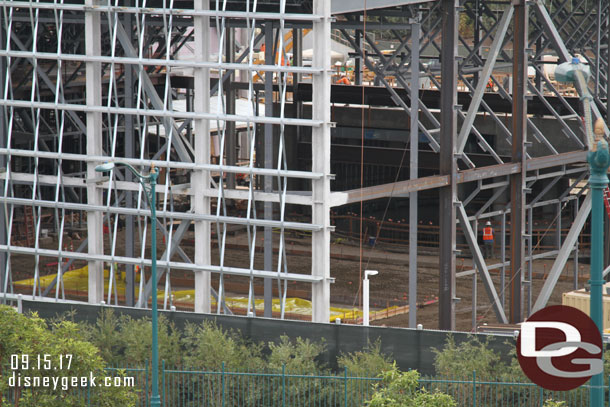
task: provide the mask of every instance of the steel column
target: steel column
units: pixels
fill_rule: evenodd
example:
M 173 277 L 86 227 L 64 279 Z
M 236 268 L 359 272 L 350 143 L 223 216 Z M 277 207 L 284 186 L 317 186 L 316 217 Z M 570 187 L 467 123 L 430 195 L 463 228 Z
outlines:
M 130 215 L 125 217 L 124 239 L 125 245 L 125 249 L 124 253 L 126 257 L 133 257 L 135 253 L 134 250 L 134 243 L 136 239 L 135 230 L 135 217 Z M 130 264 L 125 264 L 125 306 L 135 306 L 135 279 L 134 266 Z M 125 115 L 125 139 L 124 143 L 125 153 L 125 157 L 131 158 L 135 158 L 134 129 L 134 121 L 132 115 Z M 127 64 L 125 68 L 124 98 L 125 108 L 134 108 L 134 82 L 133 67 Z M 133 207 L 134 199 L 134 193 L 130 191 L 126 191 L 125 196 L 125 202 L 127 207 Z M 124 25 L 131 28 L 133 16 L 130 14 L 124 14 Z M 125 181 L 129 182 L 133 182 L 133 175 L 131 171 L 125 171 Z M 129 31 L 130 41 L 132 31 Z M 133 1 L 129 1 L 130 6 Z
M 193 193 L 192 203 L 195 213 L 207 215 L 211 214 L 210 197 L 202 193 L 210 184 L 211 179 L 209 171 L 203 170 L 195 170 L 191 178 Z M 200 220 L 195 222 L 195 264 L 203 266 L 211 265 L 211 237 L 210 222 Z M 194 111 L 198 113 L 209 113 L 210 77 L 210 68 L 195 68 L 194 73 Z M 195 156 L 195 164 L 210 164 L 210 128 L 208 120 L 197 118 L 194 122 Z M 195 271 L 195 300 L 194 311 L 202 313 L 209 313 L 211 309 L 211 273 L 207 271 Z M 209 16 L 196 16 L 194 21 L 195 55 L 205 61 L 209 59 L 210 21 Z M 195 0 L 194 6 L 196 10 L 209 10 L 209 0 Z
M 525 0 L 520 0 L 515 4 L 514 27 L 513 78 L 513 88 L 512 159 L 513 163 L 520 163 L 523 170 L 510 176 L 511 196 L 511 286 L 510 307 L 510 323 L 517 323 L 522 321 L 522 297 L 523 289 L 522 285 L 524 264 L 524 247 L 523 236 L 525 220 L 525 197 L 524 192 L 526 172 L 526 153 L 525 142 L 527 138 L 527 105 L 526 96 L 528 80 L 527 71 L 528 64 L 526 50 L 528 42 L 528 7 Z
M 86 5 L 92 8 L 85 12 L 85 47 L 87 56 L 101 56 L 101 22 L 100 13 L 92 7 L 99 4 L 98 0 L 86 0 Z M 86 62 L 86 102 L 88 107 L 102 106 L 102 88 L 100 84 L 102 77 L 101 62 Z M 87 112 L 86 116 L 87 142 L 87 155 L 100 156 L 102 152 L 102 114 L 97 112 Z M 88 254 L 92 255 L 104 254 L 103 246 L 102 213 L 95 211 L 87 211 Z M 88 302 L 94 304 L 99 304 L 103 299 L 103 262 L 94 260 L 88 260 Z M 102 189 L 94 182 L 89 182 L 87 186 L 87 203 L 91 205 L 102 205 Z M 95 166 L 100 163 L 87 162 L 87 179 L 94 179 L 99 176 L 95 171 Z
M 439 329 L 450 330 L 455 329 L 455 252 L 456 230 L 456 210 L 455 206 L 457 197 L 456 164 L 455 153 L 457 133 L 457 74 L 458 70 L 456 58 L 458 54 L 457 46 L 459 11 L 459 0 L 442 0 L 441 7 L 443 29 L 441 57 L 441 73 L 443 80 L 441 91 L 440 174 L 449 176 L 449 185 L 440 189 L 439 194 L 439 233 L 440 266 L 439 273 Z
M 415 181 L 418 177 L 419 128 L 418 130 L 419 112 L 419 41 L 421 25 L 417 22 L 412 22 L 411 27 L 412 53 L 411 54 L 411 78 L 410 99 L 411 103 L 410 118 L 410 179 Z M 409 306 L 409 328 L 416 328 L 417 322 L 417 258 L 418 210 L 418 193 L 416 191 L 409 194 L 409 286 L 408 290 Z
M 312 284 L 312 322 L 329 322 L 330 314 L 330 234 L 331 230 L 330 221 L 330 153 L 331 149 L 330 130 L 331 121 L 330 112 L 331 31 L 330 10 L 330 2 L 326 0 L 314 0 L 314 13 L 322 16 L 321 20 L 313 23 L 313 45 L 314 53 L 312 66 L 322 70 L 321 74 L 313 76 L 312 119 L 322 121 L 321 126 L 312 128 L 312 171 L 322 173 L 324 177 L 312 181 L 312 222 L 322 226 L 321 230 L 312 232 L 312 276 L 322 277 L 322 281 Z
M 231 166 L 236 165 L 237 159 L 237 142 L 236 125 L 235 121 L 229 120 L 224 123 L 226 123 L 225 139 L 226 137 L 226 164 Z M 233 84 L 235 80 L 235 70 L 227 71 L 228 77 L 223 86 L 226 93 L 225 104 L 226 114 L 235 115 L 237 93 Z M 233 63 L 235 60 L 235 27 L 227 26 L 225 30 L 225 58 L 228 63 Z M 235 173 L 228 173 L 226 175 L 227 189 L 235 189 Z M 222 156 L 220 158 L 222 163 Z M 218 95 L 220 98 L 222 95 Z
M 264 146 L 263 151 L 264 161 L 264 168 L 268 169 L 273 168 L 273 126 L 268 123 L 264 125 Z M 269 271 L 273 270 L 273 237 L 272 228 L 264 227 L 264 270 Z M 264 26 L 265 38 L 265 63 L 270 65 L 274 63 L 274 55 L 273 26 L 272 21 L 266 21 Z M 265 117 L 273 117 L 273 72 L 266 72 L 264 93 L 265 99 Z M 264 317 L 271 318 L 272 314 L 272 279 L 264 279 Z M 264 218 L 268 220 L 273 218 L 273 206 L 271 202 L 264 202 Z M 273 178 L 265 175 L 263 183 L 264 192 L 271 193 L 273 189 Z

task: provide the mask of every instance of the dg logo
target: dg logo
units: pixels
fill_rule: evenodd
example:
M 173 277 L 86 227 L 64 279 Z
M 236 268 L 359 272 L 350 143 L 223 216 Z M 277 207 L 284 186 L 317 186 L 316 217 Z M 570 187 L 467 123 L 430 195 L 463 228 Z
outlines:
M 522 323 L 520 332 L 517 342 L 517 353 L 520 366 L 529 379 L 534 383 L 546 389 L 556 391 L 568 391 L 583 385 L 594 375 L 603 372 L 602 351 L 602 339 L 597 327 L 590 317 L 576 308 L 558 305 L 544 308 L 533 314 L 526 322 Z

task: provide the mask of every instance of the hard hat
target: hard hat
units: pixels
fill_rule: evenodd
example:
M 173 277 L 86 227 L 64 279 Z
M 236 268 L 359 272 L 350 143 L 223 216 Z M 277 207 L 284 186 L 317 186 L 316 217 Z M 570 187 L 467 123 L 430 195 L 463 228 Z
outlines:
M 487 221 L 486 224 L 486 226 L 491 226 L 491 225 L 490 221 Z

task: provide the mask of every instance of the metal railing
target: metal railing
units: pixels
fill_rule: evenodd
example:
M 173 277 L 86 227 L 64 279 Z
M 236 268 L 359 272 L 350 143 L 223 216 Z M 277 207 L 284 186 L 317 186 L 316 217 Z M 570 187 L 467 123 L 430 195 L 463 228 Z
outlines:
M 375 384 L 382 382 L 379 377 L 353 377 L 345 370 L 336 374 L 324 374 L 288 373 L 285 365 L 275 371 L 255 372 L 244 372 L 228 371 L 223 364 L 217 370 L 209 371 L 167 368 L 163 362 L 160 371 L 160 386 L 162 405 L 166 407 L 241 407 L 252 406 L 295 407 L 308 406 L 331 407 L 365 407 L 375 391 Z M 429 392 L 441 392 L 452 396 L 459 407 L 543 407 L 546 400 L 565 401 L 565 407 L 585 406 L 589 404 L 589 387 L 585 385 L 568 392 L 555 392 L 546 390 L 534 384 L 521 381 L 503 381 L 481 380 L 474 371 L 469 378 L 420 377 L 419 386 Z M 134 392 L 138 395 L 137 407 L 146 407 L 150 401 L 150 372 L 148 362 L 144 368 L 106 368 L 109 377 L 121 370 L 127 375 L 135 378 Z M 72 399 L 80 398 L 82 406 L 97 406 L 100 401 L 93 389 L 86 387 L 66 390 L 72 393 Z M 31 389 L 19 388 L 8 388 L 0 400 L 3 406 L 18 406 L 19 402 Z M 606 399 L 610 398 L 610 391 L 606 388 Z

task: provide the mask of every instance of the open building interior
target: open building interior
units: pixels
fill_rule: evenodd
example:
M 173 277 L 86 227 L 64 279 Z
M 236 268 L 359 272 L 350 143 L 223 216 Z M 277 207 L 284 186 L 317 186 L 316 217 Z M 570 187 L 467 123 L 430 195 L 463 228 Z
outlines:
M 87 0 L 83 2 L 0 1 L 0 187 L 0 296 L 9 301 L 20 295 L 53 301 L 82 301 L 148 308 L 153 285 L 159 290 L 161 307 L 206 313 L 361 323 L 363 271 L 373 269 L 380 273 L 371 278 L 371 300 L 378 324 L 468 330 L 487 324 L 516 324 L 546 304 L 561 302 L 562 292 L 584 288 L 588 275 L 590 201 L 581 98 L 590 93 L 594 116 L 608 122 L 610 5 L 604 0 L 446 0 L 430 1 L 408 0 L 111 1 Z M 157 188 L 158 281 L 150 282 L 150 213 L 141 183 L 120 165 L 107 175 L 94 170 L 104 162 L 124 162 L 147 174 L 153 164 L 160 172 Z M 588 89 L 559 83 L 554 76 L 555 67 L 575 57 L 591 68 Z M 485 259 L 480 232 L 489 220 L 496 234 L 493 255 Z

